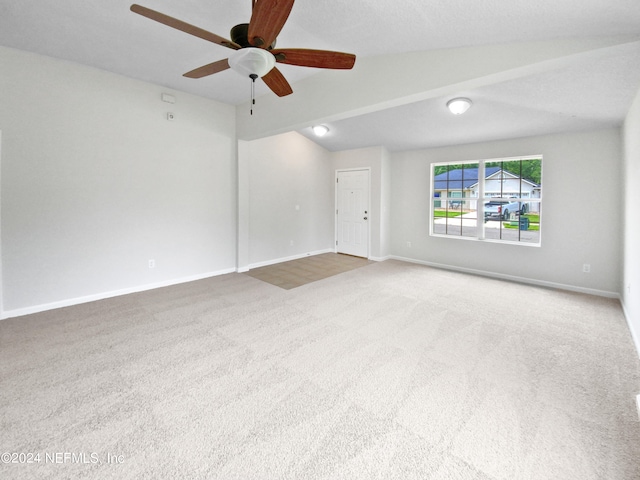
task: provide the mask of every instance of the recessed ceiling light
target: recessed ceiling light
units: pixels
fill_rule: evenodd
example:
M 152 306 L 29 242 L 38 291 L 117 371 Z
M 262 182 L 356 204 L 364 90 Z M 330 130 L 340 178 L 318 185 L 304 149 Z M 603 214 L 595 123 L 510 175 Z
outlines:
M 468 98 L 455 98 L 447 102 L 447 106 L 453 114 L 458 115 L 465 113 L 470 107 L 472 103 Z
M 316 136 L 321 137 L 325 135 L 329 132 L 329 128 L 327 126 L 323 125 L 317 125 L 312 127 L 313 131 Z

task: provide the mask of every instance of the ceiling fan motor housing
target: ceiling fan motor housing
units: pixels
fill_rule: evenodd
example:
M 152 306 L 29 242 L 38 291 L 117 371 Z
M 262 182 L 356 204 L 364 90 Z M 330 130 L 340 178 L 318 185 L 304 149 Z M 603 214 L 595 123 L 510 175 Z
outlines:
M 249 23 L 243 23 L 237 25 L 232 28 L 230 32 L 231 40 L 235 43 L 243 48 L 252 47 L 258 45 L 253 45 L 249 42 L 248 37 L 248 33 Z M 276 39 L 272 43 L 266 50 L 272 50 L 276 45 Z

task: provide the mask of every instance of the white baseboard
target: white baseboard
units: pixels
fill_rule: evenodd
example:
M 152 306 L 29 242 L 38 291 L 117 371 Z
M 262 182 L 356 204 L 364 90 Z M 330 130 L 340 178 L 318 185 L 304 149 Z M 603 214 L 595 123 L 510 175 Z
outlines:
M 255 268 L 281 263 L 311 256 L 316 255 L 327 253 L 333 253 L 336 251 L 333 249 L 325 249 L 306 253 L 275 259 L 255 263 L 251 264 L 247 267 L 243 267 L 236 270 L 239 272 L 245 272 Z
M 391 256 L 386 256 L 382 257 L 369 257 L 369 260 L 378 262 L 382 262 L 388 260 L 392 258 Z
M 32 314 L 64 307 L 72 306 L 99 300 L 165 287 L 190 282 L 221 275 L 235 272 L 236 268 L 232 268 L 214 272 L 179 278 L 156 283 L 137 286 L 129 288 L 80 297 L 44 304 L 23 308 L 0 312 L 0 320 Z
M 519 283 L 528 284 L 545 287 L 571 291 L 603 297 L 620 299 L 620 294 L 617 292 L 613 292 L 574 286 L 571 285 L 539 280 L 487 271 L 471 269 L 467 268 L 447 265 L 401 257 L 392 255 L 390 258 L 397 260 L 448 270 L 471 274 L 481 276 L 511 281 Z

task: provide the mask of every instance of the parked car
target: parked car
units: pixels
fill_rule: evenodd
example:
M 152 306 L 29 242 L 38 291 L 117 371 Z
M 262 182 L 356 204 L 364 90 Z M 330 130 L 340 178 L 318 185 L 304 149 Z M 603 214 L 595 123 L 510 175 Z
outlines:
M 490 220 L 499 220 L 501 219 L 508 220 L 511 213 L 523 214 L 527 213 L 528 209 L 527 204 L 523 202 L 518 202 L 511 199 L 498 198 L 494 198 L 484 204 L 484 211 L 485 221 Z

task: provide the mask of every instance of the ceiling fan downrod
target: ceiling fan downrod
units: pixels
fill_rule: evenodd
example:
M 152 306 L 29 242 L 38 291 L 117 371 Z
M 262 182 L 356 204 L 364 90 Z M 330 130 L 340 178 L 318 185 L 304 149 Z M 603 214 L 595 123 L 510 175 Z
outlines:
M 251 99 L 250 114 L 253 115 L 253 105 L 255 105 L 255 81 L 258 77 L 258 75 L 254 73 L 253 73 L 248 76 L 250 77 L 252 81 L 251 86 Z

